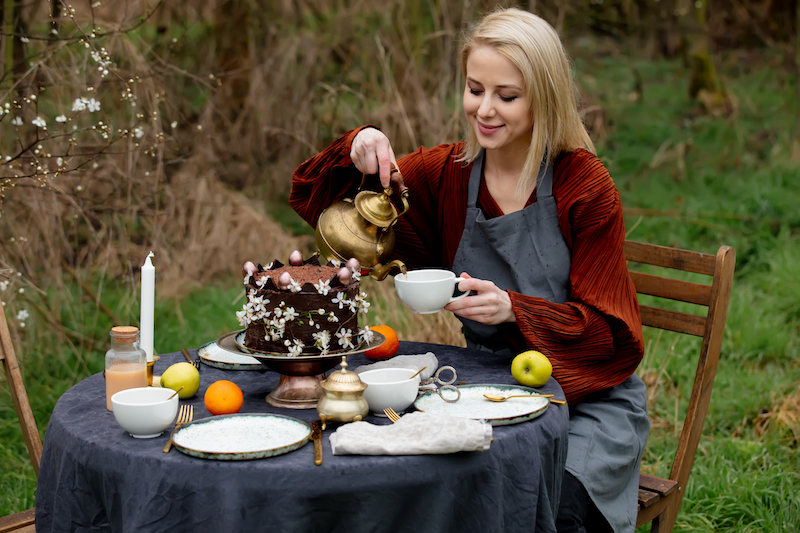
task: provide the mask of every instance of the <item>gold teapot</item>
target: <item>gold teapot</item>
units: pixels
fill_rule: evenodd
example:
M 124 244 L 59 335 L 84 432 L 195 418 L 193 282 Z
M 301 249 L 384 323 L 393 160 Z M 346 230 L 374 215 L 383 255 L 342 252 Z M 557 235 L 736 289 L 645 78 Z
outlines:
M 355 199 L 347 198 L 328 207 L 321 213 L 316 228 L 316 241 L 321 253 L 329 259 L 337 259 L 344 263 L 352 257 L 356 258 L 364 269 L 369 271 L 371 277 L 379 281 L 385 279 L 393 267 L 405 273 L 406 266 L 399 260 L 390 260 L 395 244 L 395 238 L 393 227 L 399 218 L 408 211 L 408 188 L 404 189 L 401 193 L 403 208 L 399 213 L 390 199 L 393 192 L 391 187 L 384 188 L 382 192 L 364 190 L 365 173 Z
M 333 372 L 320 384 L 325 392 L 316 405 L 324 430 L 328 421 L 332 421 L 345 423 L 362 420 L 369 410 L 367 401 L 363 396 L 363 392 L 367 387 L 355 372 L 345 370 L 348 365 L 344 356 L 340 364 L 341 370 Z

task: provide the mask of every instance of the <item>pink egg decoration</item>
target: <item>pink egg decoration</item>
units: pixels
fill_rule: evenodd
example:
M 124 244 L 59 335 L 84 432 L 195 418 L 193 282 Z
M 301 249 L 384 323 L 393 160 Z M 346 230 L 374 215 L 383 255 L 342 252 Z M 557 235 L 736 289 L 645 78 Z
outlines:
M 346 265 L 350 270 L 351 272 L 355 272 L 360 271 L 360 265 L 359 261 L 355 258 L 351 258 L 347 261 Z
M 278 284 L 279 288 L 284 290 L 288 288 L 292 281 L 291 275 L 287 272 L 283 272 L 278 279 Z
M 257 268 L 253 262 L 249 261 L 248 261 L 244 263 L 243 267 L 243 271 L 244 275 L 249 277 L 249 276 L 257 273 Z
M 339 280 L 343 285 L 347 285 L 351 283 L 352 277 L 352 273 L 350 269 L 346 267 L 342 267 L 337 271 L 337 276 Z
M 299 266 L 303 264 L 303 258 L 301 252 L 295 249 L 289 256 L 289 264 L 293 266 Z

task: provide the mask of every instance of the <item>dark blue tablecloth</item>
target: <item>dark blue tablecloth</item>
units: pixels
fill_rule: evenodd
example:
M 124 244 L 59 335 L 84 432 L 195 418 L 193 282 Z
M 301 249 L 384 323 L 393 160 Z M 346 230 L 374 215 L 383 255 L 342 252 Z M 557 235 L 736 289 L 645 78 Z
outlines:
M 175 450 L 161 453 L 169 434 L 145 440 L 131 438 L 116 422 L 112 413 L 106 410 L 103 376 L 97 373 L 74 386 L 59 399 L 46 432 L 36 499 L 36 528 L 38 532 L 140 531 L 149 532 L 373 532 L 396 531 L 419 532 L 553 532 L 567 450 L 568 409 L 552 404 L 542 416 L 522 424 L 494 428 L 494 441 L 488 451 L 441 455 L 407 456 L 332 456 L 328 439 L 330 425 L 323 442 L 324 463 L 314 466 L 312 443 L 285 455 L 260 460 L 227 462 L 193 458 Z M 227 371 L 202 365 L 200 392 L 187 402 L 194 405 L 195 420 L 210 416 L 203 404 L 204 389 L 219 378 L 235 381 L 246 395 L 242 413 L 281 413 L 310 422 L 318 417 L 316 410 L 276 409 L 265 402 L 266 395 L 278 384 L 279 375 L 273 372 Z M 402 342 L 399 354 L 435 353 L 441 365 L 454 365 L 460 382 L 514 384 L 507 358 L 450 346 Z M 172 363 L 184 360 L 178 353 L 162 355 L 154 370 L 158 375 Z M 564 398 L 559 385 L 552 379 L 542 390 Z M 369 362 L 362 354 L 348 357 L 350 369 Z M 389 421 L 370 416 L 367 420 L 380 425 Z

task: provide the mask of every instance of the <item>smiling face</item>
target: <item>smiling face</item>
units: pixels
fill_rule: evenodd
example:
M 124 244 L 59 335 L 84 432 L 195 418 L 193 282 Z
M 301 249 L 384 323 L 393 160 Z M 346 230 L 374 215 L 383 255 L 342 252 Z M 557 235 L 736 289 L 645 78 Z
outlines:
M 531 134 L 533 122 L 523 76 L 517 67 L 492 47 L 478 46 L 472 50 L 466 62 L 466 83 L 463 101 L 464 112 L 481 146 L 489 150 L 498 150 L 525 155 L 531 142 Z

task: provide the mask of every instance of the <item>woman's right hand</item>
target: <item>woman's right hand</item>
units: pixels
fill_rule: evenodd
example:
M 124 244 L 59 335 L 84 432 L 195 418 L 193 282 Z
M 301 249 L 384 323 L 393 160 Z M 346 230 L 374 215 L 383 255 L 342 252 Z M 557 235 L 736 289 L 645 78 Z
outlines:
M 397 182 L 400 191 L 405 190 L 405 186 L 390 142 L 386 135 L 376 128 L 365 128 L 356 135 L 352 142 L 350 156 L 354 164 L 359 171 L 366 174 L 379 174 L 381 185 L 385 188 L 389 187 L 391 181 Z

